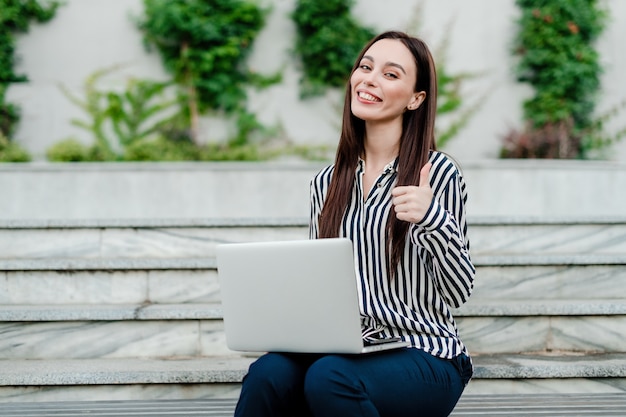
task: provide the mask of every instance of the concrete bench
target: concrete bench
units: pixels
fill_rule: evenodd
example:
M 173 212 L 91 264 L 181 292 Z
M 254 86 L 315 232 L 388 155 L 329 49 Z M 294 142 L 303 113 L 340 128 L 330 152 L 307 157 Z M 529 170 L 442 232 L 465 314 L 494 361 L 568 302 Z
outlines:
M 585 416 L 626 416 L 626 393 L 598 394 L 565 394 L 554 393 L 548 394 L 484 395 L 464 395 L 450 417 L 491 416 L 524 417 L 535 416 L 549 417 L 554 416 L 566 416 L 570 417 Z M 199 416 L 232 417 L 236 399 L 196 399 L 194 400 L 155 400 L 133 401 L 104 401 L 25 403 L 5 403 L 0 405 L 0 416 L 76 416 L 105 417 L 136 415 L 141 416 Z

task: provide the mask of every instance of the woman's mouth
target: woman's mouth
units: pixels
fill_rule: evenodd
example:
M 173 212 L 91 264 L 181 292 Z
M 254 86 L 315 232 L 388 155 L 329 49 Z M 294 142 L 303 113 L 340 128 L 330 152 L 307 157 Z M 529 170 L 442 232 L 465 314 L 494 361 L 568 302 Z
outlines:
M 357 93 L 359 98 L 360 98 L 363 100 L 371 102 L 381 102 L 382 100 L 375 96 L 366 92 L 360 91 L 358 92 Z

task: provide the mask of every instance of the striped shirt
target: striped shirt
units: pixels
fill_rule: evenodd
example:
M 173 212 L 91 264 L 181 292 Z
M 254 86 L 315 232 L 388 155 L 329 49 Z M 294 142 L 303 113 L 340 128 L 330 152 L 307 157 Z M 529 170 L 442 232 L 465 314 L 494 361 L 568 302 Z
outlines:
M 465 209 L 467 194 L 464 180 L 454 163 L 442 153 L 432 150 L 429 160 L 432 164 L 429 180 L 434 198 L 423 220 L 409 227 L 404 252 L 395 277 L 391 281 L 388 275 L 385 249 L 387 245 L 385 231 L 388 217 L 392 211 L 391 192 L 396 185 L 397 159 L 386 166 L 365 199 L 363 194 L 364 161 L 359 160 L 351 200 L 342 221 L 340 237 L 347 237 L 353 242 L 356 268 L 358 278 L 360 310 L 364 335 L 379 333 L 379 337 L 400 337 L 413 347 L 422 349 L 438 357 L 451 358 L 468 351 L 459 338 L 456 324 L 450 310 L 462 305 L 472 293 L 475 270 L 470 258 Z M 318 221 L 335 166 L 330 165 L 319 172 L 311 181 L 310 239 L 318 238 Z

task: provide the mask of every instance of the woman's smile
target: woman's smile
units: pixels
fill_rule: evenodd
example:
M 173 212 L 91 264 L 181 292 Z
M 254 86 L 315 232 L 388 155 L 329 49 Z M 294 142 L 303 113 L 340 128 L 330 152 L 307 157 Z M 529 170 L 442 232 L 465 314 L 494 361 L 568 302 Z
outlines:
M 360 100 L 360 101 L 365 102 L 374 102 L 374 103 L 383 101 L 378 97 L 377 97 L 370 93 L 363 91 L 358 91 L 357 94 Z
M 386 121 L 398 119 L 409 106 L 416 101 L 419 94 L 415 92 L 415 88 L 417 76 L 417 68 L 412 54 L 402 42 L 392 39 L 383 39 L 376 42 L 367 50 L 350 79 L 352 91 L 351 110 L 356 117 L 366 121 Z

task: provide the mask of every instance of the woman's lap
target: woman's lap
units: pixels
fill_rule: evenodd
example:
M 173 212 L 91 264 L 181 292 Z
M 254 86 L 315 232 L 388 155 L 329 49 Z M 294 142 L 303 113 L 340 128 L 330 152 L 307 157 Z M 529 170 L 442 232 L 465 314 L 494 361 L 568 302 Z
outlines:
M 309 406 L 314 416 L 394 416 L 448 416 L 463 391 L 464 383 L 453 361 L 438 358 L 418 349 L 400 349 L 368 355 L 335 355 L 267 354 L 254 363 L 245 379 L 238 407 L 242 411 L 235 416 L 247 416 L 244 410 L 253 407 L 257 416 L 263 415 L 262 408 L 272 415 L 305 415 L 305 411 Z

